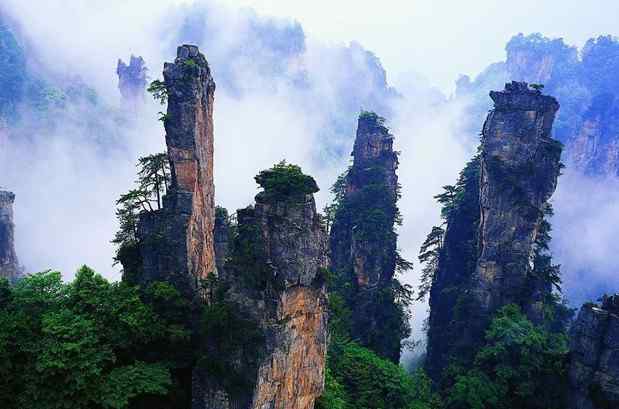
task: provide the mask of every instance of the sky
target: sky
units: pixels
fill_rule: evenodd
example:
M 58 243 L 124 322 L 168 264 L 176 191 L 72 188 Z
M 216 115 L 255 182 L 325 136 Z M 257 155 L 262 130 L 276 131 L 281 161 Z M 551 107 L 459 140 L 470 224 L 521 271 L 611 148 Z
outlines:
M 590 38 L 603 33 L 619 35 L 619 0 L 517 0 L 383 0 L 379 1 L 339 0 L 226 0 L 225 4 L 234 4 L 240 7 L 251 7 L 263 13 L 299 20 L 310 37 L 327 42 L 347 42 L 355 40 L 378 55 L 394 83 L 411 71 L 420 74 L 448 94 L 453 90 L 455 79 L 462 74 L 477 74 L 491 62 L 504 59 L 504 46 L 514 34 L 539 32 L 551 37 L 562 37 L 569 43 L 580 47 Z

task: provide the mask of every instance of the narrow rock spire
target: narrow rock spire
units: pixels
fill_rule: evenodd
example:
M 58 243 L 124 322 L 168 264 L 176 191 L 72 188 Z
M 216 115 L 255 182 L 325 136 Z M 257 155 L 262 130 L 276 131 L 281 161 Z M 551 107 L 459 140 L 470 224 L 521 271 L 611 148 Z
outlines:
M 117 73 L 119 80 L 118 86 L 121 94 L 121 105 L 124 110 L 131 114 L 136 114 L 144 103 L 145 99 L 145 94 L 147 82 L 147 74 L 148 70 L 142 57 L 138 57 L 131 55 L 129 64 L 128 65 L 121 59 L 118 60 L 117 69 Z
M 171 184 L 163 202 L 163 210 L 144 214 L 141 219 L 139 230 L 143 245 L 144 274 L 143 281 L 162 280 L 170 281 L 187 294 L 196 290 L 199 281 L 216 270 L 213 239 L 215 215 L 213 171 L 213 108 L 215 85 L 207 62 L 196 46 L 184 45 L 178 48 L 178 55 L 174 63 L 166 63 L 164 67 L 164 82 L 168 105 L 165 121 L 167 151 L 171 167 Z
M 470 162 L 462 173 L 456 189 L 459 196 L 448 210 L 446 231 L 430 293 L 430 310 L 426 367 L 429 374 L 436 382 L 440 380 L 444 370 L 454 359 L 463 364 L 470 362 L 483 340 L 484 332 L 494 313 L 505 304 L 516 304 L 535 322 L 542 320 L 544 303 L 552 291 L 552 283 L 532 274 L 532 262 L 548 201 L 555 190 L 561 166 L 560 161 L 562 145 L 551 137 L 552 124 L 559 106 L 557 101 L 524 83 L 513 82 L 506 84 L 504 91 L 489 93 L 495 105 L 485 121 L 482 134 L 481 153 Z
M 393 149 L 393 137 L 384 123 L 384 119 L 372 112 L 363 112 L 359 117 L 356 137 L 352 154 L 353 164 L 342 181 L 344 185 L 340 193 L 341 197 L 330 233 L 331 270 L 350 284 L 353 293 L 348 296 L 347 302 L 352 311 L 352 337 L 379 354 L 395 362 L 399 361 L 402 335 L 399 331 L 403 323 L 398 315 L 394 297 L 390 296 L 396 267 L 397 255 L 397 236 L 393 230 L 397 220 L 398 180 L 396 172 L 398 165 L 397 153 Z

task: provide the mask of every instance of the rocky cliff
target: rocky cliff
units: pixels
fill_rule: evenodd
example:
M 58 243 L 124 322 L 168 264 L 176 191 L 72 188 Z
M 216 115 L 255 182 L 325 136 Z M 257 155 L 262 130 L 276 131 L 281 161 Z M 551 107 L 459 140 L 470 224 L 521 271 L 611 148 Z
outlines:
M 530 89 L 526 83 L 511 82 L 502 92 L 491 92 L 490 96 L 494 102 L 494 110 L 489 114 L 483 129 L 480 180 L 480 220 L 478 245 L 479 257 L 474 278 L 474 293 L 484 311 L 491 313 L 506 304 L 515 303 L 534 314 L 535 307 L 529 293 L 532 289 L 531 264 L 533 257 L 534 242 L 544 215 L 545 204 L 555 191 L 560 170 L 561 144 L 551 138 L 552 124 L 559 105 L 555 99 Z
M 569 409 L 605 409 L 619 407 L 619 294 L 603 297 L 601 305 L 590 303 L 586 304 L 581 308 L 576 321 L 571 328 L 570 341 L 571 356 L 569 372 L 570 388 Z
M 541 320 L 544 301 L 552 289 L 547 277 L 537 277 L 532 271 L 536 239 L 540 233 L 547 201 L 555 190 L 560 170 L 561 143 L 551 138 L 552 123 L 559 105 L 555 99 L 529 87 L 526 83 L 507 83 L 504 91 L 489 93 L 495 105 L 484 123 L 480 157 L 471 162 L 461 177 L 462 191 L 448 217 L 446 234 L 430 296 L 431 315 L 429 320 L 427 369 L 434 379 L 439 379 L 443 369 L 455 358 L 466 360 L 474 353 L 493 314 L 502 306 L 512 303 L 518 305 L 535 321 Z
M 184 295 L 190 295 L 198 289 L 199 280 L 205 278 L 216 269 L 213 238 L 215 217 L 213 171 L 213 104 L 215 85 L 206 59 L 195 46 L 185 45 L 178 48 L 178 54 L 174 63 L 166 63 L 164 67 L 164 82 L 168 105 L 167 112 L 164 118 L 167 150 L 171 171 L 171 183 L 163 202 L 163 209 L 142 215 L 139 226 L 139 233 L 142 245 L 141 251 L 144 264 L 142 282 L 161 280 L 172 282 Z
M 394 228 L 399 213 L 396 205 L 399 195 L 397 174 L 398 158 L 393 149 L 393 137 L 384 125 L 384 119 L 373 113 L 365 112 L 359 116 L 356 138 L 352 154 L 353 164 L 336 189 L 339 200 L 330 234 L 331 269 L 339 278 L 349 284 L 345 296 L 352 311 L 352 337 L 379 354 L 397 362 L 400 356 L 401 336 L 399 319 L 392 292 L 393 282 L 398 258 Z
M 506 60 L 491 65 L 472 82 L 466 76 L 458 82 L 457 94 L 468 99 L 472 97 L 474 102 L 470 109 L 470 117 L 476 120 L 469 125 L 472 132 L 487 109 L 486 92 L 508 80 L 524 81 L 543 84 L 545 91 L 554 95 L 561 101 L 561 108 L 554 127 L 555 137 L 565 145 L 565 159 L 569 167 L 590 174 L 619 176 L 619 107 L 615 85 L 619 79 L 619 41 L 610 35 L 590 39 L 581 50 L 567 44 L 561 39 L 551 39 L 538 34 L 525 35 L 519 34 L 511 39 L 506 46 Z
M 306 191 L 279 193 L 271 190 L 270 182 L 266 182 L 264 191 L 256 196 L 256 206 L 238 210 L 238 232 L 232 243 L 229 258 L 220 276 L 227 288 L 226 299 L 240 310 L 243 317 L 251 319 L 256 325 L 263 341 L 261 345 L 255 344 L 249 354 L 247 350 L 237 360 L 238 369 L 249 381 L 245 388 L 234 390 L 223 387 L 225 380 L 217 379 L 214 383 L 221 383 L 219 391 L 206 390 L 199 403 L 194 400 L 194 407 L 272 409 L 312 409 L 316 398 L 320 396 L 323 389 L 327 342 L 327 307 L 324 277 L 327 265 L 327 250 L 326 235 L 317 212 L 312 192 L 317 191 L 314 180 L 309 177 L 310 189 Z M 224 396 L 214 407 L 211 402 L 213 396 Z M 233 353 L 232 360 L 238 355 Z
M 121 102 L 122 108 L 129 113 L 135 114 L 144 102 L 147 82 L 147 72 L 148 70 L 142 57 L 137 57 L 132 55 L 128 65 L 120 58 L 117 65 L 117 73 L 119 80 L 118 86 L 122 97 Z
M 20 276 L 21 271 L 16 254 L 14 244 L 14 229 L 13 206 L 15 195 L 7 191 L 0 191 L 0 278 L 6 278 L 10 281 L 14 281 Z

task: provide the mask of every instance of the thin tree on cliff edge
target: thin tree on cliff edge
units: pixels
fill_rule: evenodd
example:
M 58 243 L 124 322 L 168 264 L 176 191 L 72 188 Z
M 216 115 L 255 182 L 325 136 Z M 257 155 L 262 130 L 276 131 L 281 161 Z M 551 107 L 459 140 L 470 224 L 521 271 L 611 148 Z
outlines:
M 139 158 L 137 164 L 138 172 L 137 187 L 120 196 L 116 203 L 116 216 L 119 223 L 119 229 L 111 242 L 117 246 L 114 262 L 123 264 L 123 277 L 131 272 L 137 272 L 141 266 L 141 257 L 139 253 L 139 240 L 137 228 L 140 214 L 147 212 L 154 212 L 162 209 L 162 198 L 166 194 L 170 179 L 169 161 L 166 153 L 158 153 Z

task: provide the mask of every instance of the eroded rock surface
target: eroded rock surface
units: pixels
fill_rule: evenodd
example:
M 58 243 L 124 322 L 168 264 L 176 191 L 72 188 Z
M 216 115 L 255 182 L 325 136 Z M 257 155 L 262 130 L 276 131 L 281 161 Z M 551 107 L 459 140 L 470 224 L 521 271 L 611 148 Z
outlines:
M 532 284 L 530 275 L 533 245 L 538 229 L 544 215 L 544 206 L 555 190 L 560 169 L 561 144 L 551 138 L 552 123 L 560 104 L 552 97 L 543 95 L 538 91 L 529 89 L 528 84 L 511 82 L 504 91 L 489 93 L 495 104 L 494 110 L 489 114 L 483 129 L 480 184 L 480 204 L 481 208 L 479 238 L 478 242 L 480 254 L 474 279 L 476 283 L 474 291 L 484 311 L 493 312 L 502 306 L 511 303 L 516 303 L 528 311 L 533 307 L 529 294 Z
M 619 407 L 619 294 L 608 297 L 604 296 L 601 305 L 590 303 L 583 305 L 571 330 L 570 339 L 571 358 L 569 371 L 570 389 L 569 409 L 605 409 Z
M 561 143 L 551 138 L 552 123 L 559 105 L 555 99 L 529 87 L 527 83 L 507 83 L 504 91 L 490 93 L 495 107 L 488 115 L 483 128 L 481 154 L 468 165 L 461 177 L 462 197 L 450 212 L 444 241 L 430 295 L 431 314 L 429 318 L 427 370 L 433 379 L 438 380 L 451 360 L 470 361 L 483 340 L 483 334 L 493 314 L 502 306 L 512 303 L 521 307 L 535 323 L 542 319 L 543 302 L 552 290 L 550 283 L 531 274 L 536 238 L 543 220 L 547 201 L 555 190 L 560 170 Z
M 227 301 L 238 307 L 242 316 L 254 322 L 259 330 L 263 343 L 250 345 L 249 349 L 228 357 L 241 374 L 251 381 L 251 386 L 241 390 L 226 390 L 222 379 L 209 379 L 200 396 L 194 399 L 194 407 L 218 409 L 230 408 L 257 409 L 311 409 L 323 390 L 327 343 L 327 303 L 324 276 L 327 265 L 327 248 L 326 237 L 311 193 L 280 197 L 263 193 L 257 195 L 255 206 L 237 211 L 238 233 L 224 269 L 219 270 L 221 279 L 227 286 Z
M 274 309 L 265 314 L 261 321 L 261 326 L 272 335 L 266 343 L 267 353 L 258 370 L 258 378 L 254 392 L 252 409 L 312 409 L 316 398 L 320 396 L 323 389 L 327 342 L 327 308 L 324 276 L 327 265 L 327 248 L 326 237 L 319 218 L 312 195 L 303 195 L 291 200 L 279 200 L 259 195 L 256 199 L 256 219 L 261 227 L 268 265 L 272 266 L 272 273 L 279 289 L 275 294 L 276 305 Z
M 213 106 L 215 86 L 207 61 L 195 46 L 184 45 L 178 48 L 178 55 L 174 63 L 166 63 L 164 67 L 164 79 L 168 100 L 168 107 L 165 119 L 166 141 L 171 170 L 171 184 L 163 202 L 163 210 L 144 214 L 141 219 L 139 228 L 142 241 L 142 255 L 144 262 L 143 282 L 162 280 L 172 282 L 184 295 L 190 295 L 196 291 L 200 279 L 204 279 L 215 270 L 214 239 L 213 240 L 215 217 L 213 172 Z

